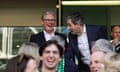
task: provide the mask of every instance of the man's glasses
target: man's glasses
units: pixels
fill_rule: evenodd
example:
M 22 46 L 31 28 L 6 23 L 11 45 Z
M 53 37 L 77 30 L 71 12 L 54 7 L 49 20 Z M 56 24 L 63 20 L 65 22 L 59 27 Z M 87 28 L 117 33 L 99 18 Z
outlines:
M 54 19 L 42 19 L 45 21 L 57 21 Z
M 120 32 L 115 32 L 113 33 L 120 34 Z

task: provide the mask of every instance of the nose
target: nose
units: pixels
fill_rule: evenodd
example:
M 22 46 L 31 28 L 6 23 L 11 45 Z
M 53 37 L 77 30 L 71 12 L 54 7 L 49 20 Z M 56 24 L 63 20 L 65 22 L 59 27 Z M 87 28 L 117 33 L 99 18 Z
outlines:
M 95 67 L 95 64 L 93 62 L 90 66 L 90 68 L 92 71 Z
M 49 21 L 49 25 L 50 24 L 54 25 L 54 21 Z
M 50 52 L 49 56 L 52 57 L 54 56 L 53 52 Z
M 67 29 L 70 30 L 70 28 L 71 27 L 67 26 Z

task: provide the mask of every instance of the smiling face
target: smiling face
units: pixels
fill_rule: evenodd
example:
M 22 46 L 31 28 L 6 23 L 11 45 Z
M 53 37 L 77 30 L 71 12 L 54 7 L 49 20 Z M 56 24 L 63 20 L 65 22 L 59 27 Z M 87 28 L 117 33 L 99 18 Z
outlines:
M 81 34 L 82 32 L 82 26 L 79 24 L 73 24 L 73 23 L 71 19 L 67 19 L 67 27 L 70 31 L 72 34 Z
M 45 31 L 49 33 L 53 32 L 54 30 L 55 23 L 55 19 L 54 15 L 51 14 L 47 14 L 43 16 L 42 24 Z
M 43 64 L 42 68 L 43 67 L 49 69 L 56 69 L 56 67 L 59 61 L 61 60 L 60 53 L 57 47 L 55 46 L 57 45 L 52 44 L 48 46 L 47 46 L 43 52 L 42 58 Z

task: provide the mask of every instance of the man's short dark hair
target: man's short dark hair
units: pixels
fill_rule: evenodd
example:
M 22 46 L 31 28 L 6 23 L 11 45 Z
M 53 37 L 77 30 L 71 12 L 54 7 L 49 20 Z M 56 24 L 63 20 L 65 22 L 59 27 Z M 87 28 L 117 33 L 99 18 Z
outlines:
M 46 48 L 47 47 L 53 44 L 56 45 L 57 49 L 58 48 L 61 58 L 63 54 L 63 47 L 59 44 L 58 43 L 56 40 L 48 40 L 47 42 L 40 47 L 39 51 L 39 55 L 42 56 L 44 51 Z
M 120 25 L 114 25 L 112 26 L 111 27 L 111 33 L 115 27 L 120 27 Z
M 71 19 L 73 23 L 74 24 L 79 24 L 77 23 L 82 24 L 83 24 L 84 17 L 83 16 L 83 15 L 78 12 L 76 12 L 72 13 L 72 14 L 70 17 L 69 15 L 67 19 Z

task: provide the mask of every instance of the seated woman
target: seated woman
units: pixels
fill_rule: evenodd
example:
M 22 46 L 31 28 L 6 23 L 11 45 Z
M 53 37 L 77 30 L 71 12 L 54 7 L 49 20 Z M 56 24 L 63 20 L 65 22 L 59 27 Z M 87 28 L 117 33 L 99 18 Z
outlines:
M 18 55 L 8 60 L 8 62 L 6 68 L 6 72 L 39 72 L 38 69 L 38 63 L 39 65 L 38 61 L 39 63 L 38 57 L 39 59 L 39 51 L 38 53 L 39 49 L 39 46 L 37 44 L 30 42 L 28 43 L 23 43 L 18 52 Z

